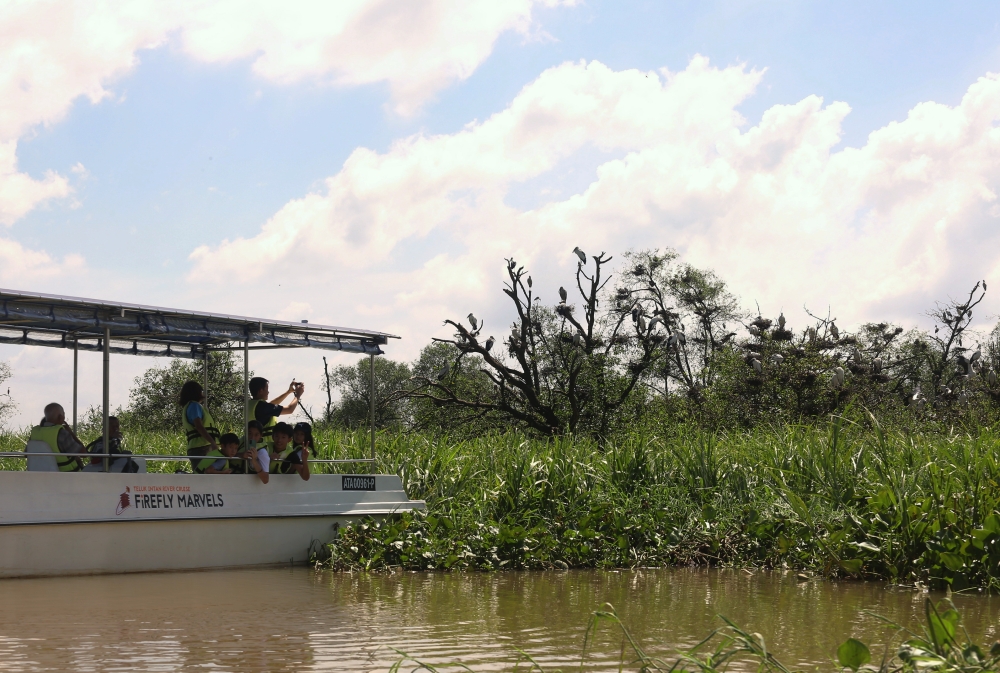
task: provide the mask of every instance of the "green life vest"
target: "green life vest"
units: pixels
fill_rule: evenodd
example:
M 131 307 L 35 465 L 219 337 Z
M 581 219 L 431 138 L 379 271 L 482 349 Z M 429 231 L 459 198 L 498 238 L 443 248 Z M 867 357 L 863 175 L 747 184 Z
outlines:
M 210 450 L 205 454 L 204 458 L 198 460 L 194 466 L 194 472 L 197 474 L 205 474 L 207 469 L 213 465 L 219 459 L 225 459 L 225 456 L 218 450 Z
M 210 445 L 210 443 L 203 438 L 192 423 L 188 422 L 187 415 L 188 407 L 195 402 L 192 401 L 187 403 L 182 410 L 182 422 L 186 437 L 188 450 L 197 449 Z M 215 425 L 213 418 L 207 407 L 202 406 L 204 416 L 202 420 L 203 426 L 208 435 L 218 443 L 219 439 L 221 435 Z
M 68 472 L 74 472 L 82 469 L 82 460 L 78 457 L 74 457 L 60 456 L 61 452 L 58 446 L 58 435 L 63 426 L 36 426 L 32 428 L 29 438 L 29 441 L 35 440 L 44 442 L 49 446 L 53 454 L 56 454 L 56 461 L 59 471 Z
M 261 447 L 266 447 L 269 451 L 273 449 L 273 431 L 274 427 L 277 423 L 277 417 L 271 416 L 266 423 L 262 423 L 263 426 Z M 254 399 L 249 402 L 248 407 L 248 416 L 249 420 L 256 420 L 255 412 L 258 404 L 262 402 L 268 402 L 265 400 Z
M 295 472 L 295 464 L 287 461 L 286 459 L 300 449 L 290 442 L 285 450 L 278 454 L 276 459 L 272 459 L 271 464 L 270 473 L 275 474 L 289 474 Z

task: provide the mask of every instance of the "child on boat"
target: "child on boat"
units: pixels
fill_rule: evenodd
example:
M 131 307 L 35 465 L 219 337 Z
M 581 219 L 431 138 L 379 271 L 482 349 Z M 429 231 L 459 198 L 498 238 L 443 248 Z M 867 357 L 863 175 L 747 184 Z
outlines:
M 272 435 L 274 451 L 271 457 L 271 474 L 289 474 L 296 473 L 304 480 L 309 480 L 310 474 L 308 461 L 309 447 L 304 444 L 301 448 L 297 447 L 292 443 L 293 435 L 293 428 L 286 423 L 282 422 L 275 424 Z
M 247 439 L 242 456 L 245 460 L 241 461 L 244 473 L 248 471 L 257 474 L 263 484 L 267 484 L 269 480 L 270 457 L 268 453 L 266 444 L 263 439 L 263 427 L 259 421 L 250 420 L 247 427 Z
M 313 451 L 313 439 L 311 425 L 305 422 L 297 422 L 293 429 L 293 445 L 296 451 L 301 450 L 304 446 Z
M 195 459 L 194 472 L 198 474 L 233 474 L 229 459 L 235 457 L 239 444 L 239 439 L 234 433 L 226 433 L 220 439 L 221 449 L 211 449 L 200 459 Z

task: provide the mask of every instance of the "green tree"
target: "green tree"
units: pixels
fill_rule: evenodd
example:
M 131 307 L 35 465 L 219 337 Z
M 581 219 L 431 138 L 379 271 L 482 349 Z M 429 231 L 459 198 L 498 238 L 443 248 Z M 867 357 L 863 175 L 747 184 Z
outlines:
M 456 360 L 454 347 L 449 343 L 433 342 L 423 348 L 419 357 L 412 365 L 413 378 L 408 383 L 408 390 L 418 390 L 423 380 L 448 380 L 450 389 L 455 395 L 464 399 L 487 400 L 494 394 L 494 384 L 482 370 L 484 366 L 482 358 L 475 354 L 468 354 L 463 358 Z M 490 412 L 472 408 L 460 407 L 428 397 L 416 396 L 410 398 L 411 410 L 411 427 L 416 430 L 425 430 L 438 433 L 443 432 L 456 437 L 481 435 L 494 429 L 502 429 L 502 420 Z
M 324 420 L 329 423 L 348 428 L 370 427 L 371 404 L 370 365 L 368 358 L 363 358 L 353 365 L 340 365 L 331 372 L 325 371 L 325 380 L 322 386 L 331 398 L 334 390 L 339 391 L 339 398 L 328 405 Z M 410 413 L 408 399 L 403 391 L 412 375 L 408 364 L 377 356 L 374 360 L 375 378 L 375 428 L 397 427 L 410 424 Z
M 204 361 L 173 359 L 167 366 L 150 368 L 135 380 L 130 393 L 128 406 L 122 413 L 122 422 L 128 426 L 160 431 L 178 431 L 182 427 L 180 414 L 179 397 L 181 388 L 186 381 L 193 380 L 204 383 Z M 244 421 L 244 377 L 242 357 L 231 351 L 218 351 L 209 353 L 208 366 L 208 406 L 220 428 L 226 431 L 240 431 Z

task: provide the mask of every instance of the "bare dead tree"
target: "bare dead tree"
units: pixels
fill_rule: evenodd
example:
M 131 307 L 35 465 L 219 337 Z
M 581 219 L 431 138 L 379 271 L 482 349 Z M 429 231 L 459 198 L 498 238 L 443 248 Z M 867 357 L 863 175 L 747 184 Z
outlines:
M 978 281 L 964 300 L 950 300 L 944 303 L 938 302 L 935 309 L 926 314 L 935 321 L 934 331 L 927 336 L 926 341 L 932 347 L 923 349 L 923 356 L 930 371 L 933 391 L 938 394 L 952 392 L 949 386 L 957 380 L 960 384 L 972 375 L 974 362 L 965 354 L 969 349 L 964 344 L 964 337 L 973 318 L 973 309 L 983 300 L 986 290 L 985 281 Z
M 493 384 L 491 393 L 474 398 L 460 396 L 451 379 L 457 366 L 447 366 L 433 376 L 417 377 L 418 386 L 409 395 L 429 400 L 435 404 L 501 416 L 544 434 L 574 433 L 585 429 L 602 436 L 609 431 L 615 415 L 631 398 L 642 378 L 664 352 L 654 334 L 655 328 L 629 312 L 602 308 L 602 296 L 610 279 L 605 270 L 612 258 L 603 253 L 578 262 L 575 288 L 583 310 L 579 314 L 564 288 L 560 288 L 560 303 L 552 308 L 541 304 L 526 269 L 508 258 L 504 291 L 512 303 L 516 317 L 505 340 L 506 352 L 495 347 L 495 337 L 481 338 L 484 327 L 471 313 L 467 322 L 449 319 L 444 322 L 456 330 L 452 339 L 435 339 L 455 347 L 455 365 L 471 353 L 483 359 L 481 371 Z

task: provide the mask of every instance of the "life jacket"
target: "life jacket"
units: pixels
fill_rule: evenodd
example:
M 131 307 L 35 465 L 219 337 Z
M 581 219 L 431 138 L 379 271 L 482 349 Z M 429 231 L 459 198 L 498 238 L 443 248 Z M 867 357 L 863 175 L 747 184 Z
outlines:
M 188 421 L 187 416 L 188 407 L 195 402 L 191 401 L 186 404 L 182 410 L 182 423 L 186 435 L 188 452 L 189 451 L 211 445 L 199 433 L 193 424 Z M 212 416 L 207 407 L 202 406 L 204 417 L 202 418 L 203 426 L 208 435 L 218 443 L 221 435 L 216 427 Z
M 266 447 L 270 453 L 273 448 L 273 431 L 274 427 L 277 423 L 277 417 L 271 416 L 266 423 L 262 423 L 263 428 L 262 433 L 262 447 Z M 267 400 L 252 399 L 248 404 L 248 416 L 249 420 L 256 420 L 256 415 L 255 413 L 257 405 L 262 402 L 267 402 Z
M 245 442 L 241 442 L 239 448 L 235 457 L 229 459 L 228 467 L 235 474 L 256 474 L 252 465 L 252 461 L 241 458 L 246 453 Z M 256 446 L 253 450 L 256 455 Z
M 273 474 L 288 474 L 296 472 L 294 464 L 286 460 L 297 451 L 301 449 L 301 446 L 295 446 L 290 442 L 284 451 L 278 454 L 276 459 L 272 459 L 270 472 Z
M 29 441 L 35 440 L 44 442 L 49 446 L 53 454 L 56 454 L 56 461 L 59 471 L 68 472 L 73 472 L 82 470 L 82 459 L 77 457 L 60 456 L 61 452 L 58 446 L 58 435 L 63 426 L 54 425 L 52 426 L 34 426 L 30 432 Z
M 220 458 L 225 459 L 225 456 L 218 450 L 213 449 L 207 452 L 204 457 L 196 461 L 193 468 L 196 474 L 205 474 L 207 469 L 213 465 Z

